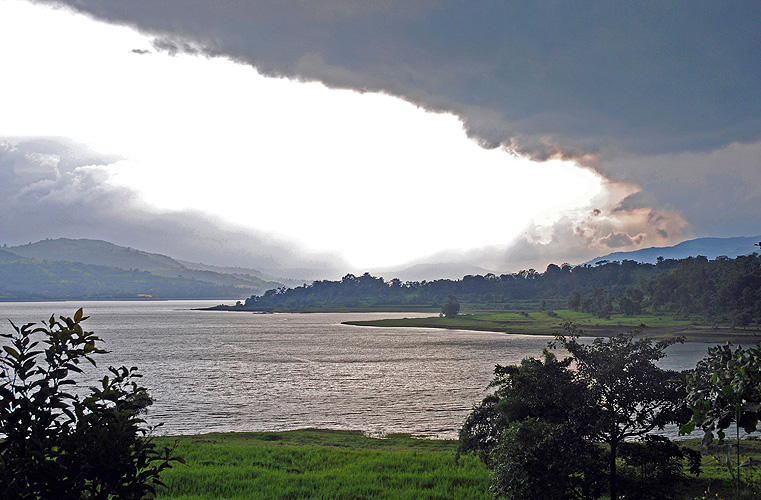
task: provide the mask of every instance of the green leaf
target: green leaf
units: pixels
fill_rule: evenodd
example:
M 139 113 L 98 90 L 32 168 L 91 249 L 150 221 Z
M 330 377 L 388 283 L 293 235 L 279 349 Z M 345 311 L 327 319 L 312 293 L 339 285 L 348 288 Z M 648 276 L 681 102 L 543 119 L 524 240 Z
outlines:
M 679 431 L 679 435 L 691 434 L 694 430 L 695 429 L 695 425 L 694 421 L 684 425 L 680 427 Z
M 728 385 L 723 387 L 722 387 L 720 393 L 724 396 L 729 399 L 733 399 L 733 398 L 735 394 L 732 387 Z
M 18 360 L 20 357 L 19 353 L 16 350 L 9 346 L 3 346 L 3 348 L 9 355 Z

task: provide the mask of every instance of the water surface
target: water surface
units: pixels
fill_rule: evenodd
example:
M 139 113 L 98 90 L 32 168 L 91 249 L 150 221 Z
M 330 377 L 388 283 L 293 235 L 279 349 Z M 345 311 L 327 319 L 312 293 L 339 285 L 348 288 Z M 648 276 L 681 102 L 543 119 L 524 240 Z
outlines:
M 0 303 L 0 318 L 8 318 L 18 324 L 49 318 L 52 313 L 70 316 L 81 306 L 90 317 L 83 325 L 103 338 L 109 354 L 99 357 L 99 377 L 109 365 L 138 366 L 144 377 L 142 381 L 156 401 L 147 416 L 150 423 L 164 422 L 163 434 L 190 434 L 224 431 L 275 431 L 311 427 L 358 430 L 374 433 L 402 432 L 435 437 L 454 437 L 468 413 L 485 395 L 495 364 L 517 363 L 526 356 L 538 357 L 552 336 L 507 335 L 498 333 L 410 328 L 401 329 L 342 326 L 341 321 L 416 316 L 412 313 L 351 313 L 263 314 L 191 310 L 217 303 L 206 301 L 166 301 L 158 302 L 88 302 Z M 660 364 L 666 367 L 680 369 L 692 368 L 704 355 L 709 344 L 687 344 L 671 347 L 671 355 Z

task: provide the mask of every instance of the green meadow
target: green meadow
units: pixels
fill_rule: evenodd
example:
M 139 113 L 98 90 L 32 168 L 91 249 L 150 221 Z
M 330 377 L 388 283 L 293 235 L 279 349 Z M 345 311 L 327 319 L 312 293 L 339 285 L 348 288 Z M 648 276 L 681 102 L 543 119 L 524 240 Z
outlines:
M 708 342 L 758 343 L 761 339 L 761 328 L 733 328 L 730 324 L 709 323 L 702 319 L 680 318 L 651 313 L 632 316 L 613 314 L 608 318 L 602 318 L 589 313 L 566 310 L 549 311 L 463 314 L 453 318 L 438 317 L 389 319 L 366 321 L 353 321 L 345 323 L 359 326 L 437 328 L 498 332 L 512 334 L 553 335 L 557 332 L 562 332 L 562 323 L 574 321 L 587 336 L 608 336 L 630 331 L 643 325 L 642 335 L 651 338 L 665 338 L 683 335 L 687 341 Z
M 731 500 L 735 498 L 735 484 L 726 464 L 728 446 L 736 441 L 728 439 L 721 445 L 715 442 L 707 448 L 702 446 L 698 439 L 688 441 L 689 446 L 700 451 L 702 455 L 702 472 L 697 478 L 693 476 L 683 497 L 685 500 L 712 499 Z M 756 463 L 754 466 L 739 468 L 741 481 L 739 498 L 744 499 L 761 498 L 761 470 L 758 466 L 761 462 L 761 443 L 757 438 L 741 439 L 740 452 L 740 463 Z M 736 449 L 732 444 L 731 455 L 733 468 L 736 464 Z
M 479 460 L 471 456 L 462 457 L 455 463 L 456 441 L 419 439 L 406 435 L 393 434 L 380 439 L 368 437 L 358 431 L 306 430 L 281 432 L 213 434 L 159 438 L 162 444 L 178 443 L 177 452 L 188 464 L 178 464 L 160 476 L 168 486 L 159 490 L 158 498 L 193 500 L 222 499 L 442 499 L 491 500 L 489 471 Z M 707 449 L 702 448 L 697 440 L 690 440 L 689 445 L 703 452 L 703 471 L 697 479 L 693 475 L 681 498 L 687 500 L 705 498 L 734 499 L 734 487 L 724 462 L 726 445 L 715 444 Z M 755 467 L 743 468 L 743 498 L 752 498 L 761 474 Z M 761 442 L 754 440 L 742 440 L 741 461 L 761 461 Z
M 468 456 L 455 463 L 456 441 L 419 439 L 406 435 L 389 435 L 381 439 L 367 437 L 359 431 L 300 430 L 287 432 L 214 434 L 162 438 L 162 442 L 178 441 L 177 454 L 183 457 L 187 464 L 178 464 L 161 475 L 168 488 L 160 490 L 158 497 L 189 500 L 214 499 L 410 499 L 453 499 L 474 500 L 491 498 L 488 491 L 490 478 L 487 468 L 474 457 Z

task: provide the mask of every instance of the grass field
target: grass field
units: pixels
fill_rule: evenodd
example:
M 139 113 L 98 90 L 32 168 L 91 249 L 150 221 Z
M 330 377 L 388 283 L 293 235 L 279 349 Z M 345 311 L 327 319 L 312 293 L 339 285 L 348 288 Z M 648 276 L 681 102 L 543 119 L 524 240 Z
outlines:
M 437 317 L 392 319 L 345 322 L 350 325 L 384 327 L 414 327 L 456 329 L 499 332 L 513 334 L 550 335 L 562 331 L 561 324 L 565 322 L 576 322 L 587 336 L 608 336 L 629 331 L 643 324 L 643 336 L 654 338 L 664 338 L 684 335 L 688 341 L 711 342 L 723 343 L 727 341 L 749 345 L 761 342 L 761 328 L 734 329 L 729 325 L 709 324 L 704 321 L 675 318 L 663 315 L 649 314 L 630 316 L 615 314 L 608 319 L 601 318 L 588 313 L 565 310 L 553 311 L 465 314 L 452 318 Z
M 715 443 L 707 448 L 702 447 L 697 440 L 689 440 L 689 446 L 699 450 L 703 454 L 701 475 L 693 480 L 687 489 L 684 499 L 715 499 L 730 500 L 736 498 L 734 483 L 726 466 L 726 453 L 729 443 L 734 443 L 734 440 L 728 440 L 722 445 Z M 761 498 L 761 470 L 758 466 L 741 468 L 741 482 L 740 499 Z M 740 446 L 741 462 L 751 459 L 757 464 L 761 463 L 761 442 L 756 439 L 743 439 Z M 736 464 L 735 454 L 736 448 L 732 448 L 732 461 Z
M 468 455 L 455 464 L 456 441 L 416 439 L 407 435 L 390 435 L 382 439 L 366 437 L 360 431 L 303 430 L 273 433 L 235 433 L 161 438 L 161 442 L 178 441 L 177 453 L 185 458 L 187 465 L 179 464 L 161 475 L 169 488 L 159 491 L 159 498 L 188 499 L 293 499 L 451 499 L 486 500 L 491 498 L 489 472 L 480 461 Z M 691 482 L 681 499 L 734 498 L 734 488 L 726 468 L 721 464 L 726 446 L 714 445 L 708 449 L 702 449 L 696 439 L 689 444 L 703 452 L 703 473 Z M 744 439 L 742 446 L 742 460 L 761 460 L 761 441 Z M 757 482 L 761 472 L 752 468 L 744 468 L 745 478 Z M 753 488 L 747 487 L 743 498 L 753 498 Z
M 177 454 L 186 459 L 187 465 L 179 464 L 161 475 L 168 488 L 160 492 L 159 497 L 190 500 L 211 499 L 440 499 L 488 499 L 489 474 L 483 463 L 472 457 L 465 457 L 455 464 L 456 442 L 418 439 L 403 435 L 390 435 L 383 439 L 368 438 L 360 432 L 320 430 L 302 430 L 276 433 L 236 433 L 178 437 Z M 162 438 L 170 441 L 176 438 Z

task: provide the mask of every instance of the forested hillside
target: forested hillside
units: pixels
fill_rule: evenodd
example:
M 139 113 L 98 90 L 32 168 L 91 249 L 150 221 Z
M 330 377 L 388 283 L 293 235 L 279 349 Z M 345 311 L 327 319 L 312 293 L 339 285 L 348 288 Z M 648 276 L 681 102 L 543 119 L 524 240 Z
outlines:
M 225 269 L 189 262 L 182 262 L 166 255 L 147 252 L 132 248 L 120 246 L 102 240 L 58 238 L 44 240 L 24 245 L 7 247 L 7 251 L 30 260 L 54 262 L 67 262 L 108 267 L 131 271 L 135 270 L 148 272 L 155 276 L 192 279 L 216 285 L 235 287 L 248 290 L 252 293 L 262 292 L 282 284 L 269 278 L 265 280 L 261 277 L 262 273 L 252 269 L 231 268 Z
M 185 278 L 156 276 L 146 271 L 127 270 L 110 267 L 67 262 L 42 262 L 23 258 L 0 251 L 0 300 L 14 301 L 37 300 L 67 300 L 78 299 L 97 300 L 151 298 L 167 299 L 172 298 L 192 299 L 234 297 L 241 293 L 241 289 L 233 286 L 222 286 L 194 279 Z
M 98 240 L 58 238 L 12 247 L 4 245 L 0 252 L 0 300 L 9 301 L 82 299 L 99 300 L 146 298 L 177 299 L 211 299 L 234 298 L 253 293 L 261 293 L 268 289 L 282 285 L 278 282 L 265 280 L 255 275 L 255 270 L 232 268 L 232 272 L 202 264 L 182 263 L 166 255 L 151 253 Z
M 721 257 L 713 260 L 701 257 L 678 260 L 661 259 L 655 264 L 643 264 L 632 261 L 615 262 L 601 261 L 596 265 L 568 266 L 549 265 L 544 273 L 531 270 L 502 275 L 466 276 L 460 280 L 439 280 L 428 282 L 402 282 L 396 278 L 389 281 L 365 273 L 361 276 L 347 275 L 340 281 L 316 281 L 309 285 L 271 290 L 260 296 L 250 296 L 243 304 L 229 309 L 261 311 L 304 311 L 342 309 L 439 308 L 451 294 L 462 304 L 476 309 L 493 310 L 506 310 L 567 308 L 588 311 L 603 316 L 616 312 L 635 314 L 644 310 L 667 312 L 673 314 L 710 316 L 743 324 L 761 322 L 761 260 L 757 254 L 730 259 Z

